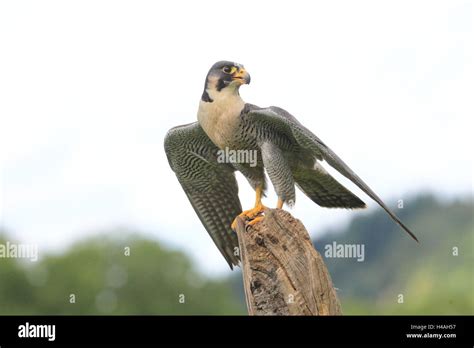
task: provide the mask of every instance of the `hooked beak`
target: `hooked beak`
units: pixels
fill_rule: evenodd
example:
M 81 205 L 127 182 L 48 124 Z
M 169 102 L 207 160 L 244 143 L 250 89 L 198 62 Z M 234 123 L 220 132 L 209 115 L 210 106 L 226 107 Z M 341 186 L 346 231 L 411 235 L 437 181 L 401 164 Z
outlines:
M 249 73 L 242 67 L 243 68 L 241 68 L 233 74 L 232 78 L 234 81 L 238 81 L 241 84 L 249 84 L 251 80 Z

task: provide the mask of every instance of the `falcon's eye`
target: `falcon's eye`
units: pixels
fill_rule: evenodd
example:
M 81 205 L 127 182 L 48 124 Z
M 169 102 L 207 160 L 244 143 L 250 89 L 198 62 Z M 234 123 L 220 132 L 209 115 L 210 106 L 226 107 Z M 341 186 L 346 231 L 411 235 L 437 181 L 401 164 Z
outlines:
M 234 68 L 235 67 L 226 66 L 222 68 L 222 71 L 227 74 L 231 74 L 233 72 Z

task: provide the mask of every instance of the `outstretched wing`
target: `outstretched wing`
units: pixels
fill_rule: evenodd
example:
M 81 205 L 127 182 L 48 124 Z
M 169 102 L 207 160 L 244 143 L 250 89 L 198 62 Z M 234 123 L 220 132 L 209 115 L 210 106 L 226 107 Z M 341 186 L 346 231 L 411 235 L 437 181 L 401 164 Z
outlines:
M 231 165 L 224 163 L 218 163 L 218 149 L 207 136 L 199 124 L 197 122 L 172 128 L 165 137 L 164 147 L 170 165 L 198 216 L 211 237 L 231 268 L 239 263 L 239 258 L 237 253 L 238 241 L 236 234 L 231 229 L 231 224 L 234 218 L 242 212 L 241 204 L 238 195 L 238 187 L 234 173 L 235 169 Z
M 300 123 L 297 119 L 286 111 L 278 107 L 260 108 L 249 105 L 247 115 L 254 122 L 261 122 L 273 124 L 273 128 L 283 132 L 296 140 L 299 145 L 311 151 L 317 159 L 324 160 L 343 175 L 349 179 L 384 209 L 396 223 L 400 226 L 414 239 L 418 242 L 418 239 L 384 203 L 366 183 L 353 171 L 349 167 L 344 161 L 340 158 L 314 134 Z

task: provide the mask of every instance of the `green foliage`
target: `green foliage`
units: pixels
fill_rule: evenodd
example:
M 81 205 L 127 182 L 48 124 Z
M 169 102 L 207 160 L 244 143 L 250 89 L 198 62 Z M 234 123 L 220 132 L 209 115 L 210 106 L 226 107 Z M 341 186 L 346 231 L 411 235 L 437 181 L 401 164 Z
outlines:
M 159 243 L 130 235 L 124 238 L 99 237 L 87 240 L 72 246 L 67 252 L 59 255 L 48 255 L 36 263 L 28 261 L 20 263 L 14 259 L 0 259 L 0 314 L 166 314 L 170 315 L 187 314 L 245 314 L 245 309 L 227 280 L 211 280 L 196 271 L 190 261 L 183 253 L 165 249 Z M 107 235 L 120 235 L 121 231 L 115 231 Z M 75 296 L 75 303 L 71 303 L 71 295 Z M 129 256 L 125 255 L 127 250 L 131 250 Z
M 106 234 L 74 244 L 65 253 L 44 255 L 37 263 L 5 258 L 0 259 L 0 314 L 246 314 L 240 273 L 235 273 L 232 277 L 221 279 L 209 279 L 196 270 L 185 254 L 165 248 L 157 242 L 122 231 L 111 231 Z M 421 241 L 419 245 L 410 238 L 379 209 L 356 218 L 345 228 L 325 234 L 315 242 L 328 267 L 341 302 L 344 314 L 474 314 L 473 234 L 474 228 L 473 215 L 474 207 L 472 199 L 441 203 L 431 196 L 422 196 L 406 202 L 403 209 L 396 209 L 397 214 L 409 225 Z M 365 245 L 365 260 L 361 262 L 348 258 L 326 258 L 324 246 L 333 242 Z M 458 247 L 459 255 L 453 256 L 453 247 Z M 70 294 L 75 294 L 75 303 L 70 303 Z M 398 303 L 399 294 L 403 295 L 403 303 Z M 8 238 L 0 236 L 0 243 L 4 243 Z M 184 294 L 184 303 L 180 303 L 180 294 Z M 130 251 L 129 257 L 125 253 L 128 246 Z
M 439 203 L 434 197 L 426 195 L 410 201 L 406 202 L 403 209 L 396 209 L 397 213 L 412 229 L 419 238 L 420 245 L 412 240 L 380 210 L 354 219 L 348 227 L 314 241 L 315 245 L 324 258 L 325 244 L 334 242 L 351 244 L 356 243 L 365 245 L 365 260 L 361 262 L 348 258 L 325 258 L 326 262 L 339 296 L 345 314 L 474 314 L 473 233 L 474 229 L 473 214 L 474 207 L 472 199 L 447 203 Z M 456 246 L 459 250 L 459 256 L 453 255 L 453 250 Z M 403 303 L 398 302 L 400 293 L 403 297 Z

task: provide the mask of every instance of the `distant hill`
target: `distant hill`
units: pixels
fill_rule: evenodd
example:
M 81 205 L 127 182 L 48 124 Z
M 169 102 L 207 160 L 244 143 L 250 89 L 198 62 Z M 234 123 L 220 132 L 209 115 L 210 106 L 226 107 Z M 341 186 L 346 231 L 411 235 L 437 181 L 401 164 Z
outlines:
M 314 244 L 325 260 L 338 293 L 345 314 L 474 314 L 474 308 L 474 223 L 473 219 L 474 209 L 472 197 L 445 203 L 438 201 L 433 195 L 424 195 L 406 202 L 403 209 L 394 209 L 400 218 L 411 228 L 420 240 L 420 244 L 416 243 L 391 220 L 383 210 L 378 209 L 369 214 L 355 218 L 347 228 L 334 231 L 315 240 Z M 333 258 L 324 256 L 333 246 L 353 244 L 364 247 L 364 260 L 360 263 L 354 258 Z

